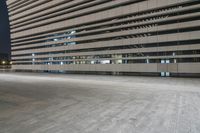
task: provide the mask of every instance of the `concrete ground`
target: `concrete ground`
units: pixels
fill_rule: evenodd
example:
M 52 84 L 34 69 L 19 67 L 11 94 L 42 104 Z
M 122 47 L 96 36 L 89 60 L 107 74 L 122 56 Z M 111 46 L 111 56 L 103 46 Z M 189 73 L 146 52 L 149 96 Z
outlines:
M 70 75 L 48 74 L 12 73 L 0 73 L 0 133 L 200 133 L 200 79 L 167 78 L 151 77 L 106 76 L 82 75 Z

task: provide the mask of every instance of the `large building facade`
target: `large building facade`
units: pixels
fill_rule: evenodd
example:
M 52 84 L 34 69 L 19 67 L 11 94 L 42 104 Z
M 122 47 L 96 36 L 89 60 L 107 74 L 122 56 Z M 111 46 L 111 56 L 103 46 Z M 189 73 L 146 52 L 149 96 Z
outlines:
M 140 74 L 149 74 L 166 76 L 173 75 L 196 75 L 200 74 L 200 0 L 8 0 L 7 3 L 9 14 L 11 33 L 13 70 L 47 71 L 76 72 L 111 73 Z

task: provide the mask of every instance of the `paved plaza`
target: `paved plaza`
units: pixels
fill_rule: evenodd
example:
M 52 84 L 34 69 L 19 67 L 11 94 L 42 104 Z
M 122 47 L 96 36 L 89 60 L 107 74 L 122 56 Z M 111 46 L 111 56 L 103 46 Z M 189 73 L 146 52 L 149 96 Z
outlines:
M 35 73 L 6 73 L 0 72 L 0 133 L 200 133 L 200 79 L 184 78 L 171 78 L 149 77 L 119 76 L 85 75 L 74 75 Z

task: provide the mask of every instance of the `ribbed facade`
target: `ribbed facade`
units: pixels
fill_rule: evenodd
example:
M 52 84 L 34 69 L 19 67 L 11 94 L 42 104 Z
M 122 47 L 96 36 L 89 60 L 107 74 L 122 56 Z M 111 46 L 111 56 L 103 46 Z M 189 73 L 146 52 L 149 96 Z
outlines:
M 12 54 L 13 70 L 57 71 L 68 72 L 99 72 L 118 73 L 153 74 L 165 76 L 177 74 L 200 74 L 200 0 L 8 0 L 7 2 L 9 13 L 12 43 Z

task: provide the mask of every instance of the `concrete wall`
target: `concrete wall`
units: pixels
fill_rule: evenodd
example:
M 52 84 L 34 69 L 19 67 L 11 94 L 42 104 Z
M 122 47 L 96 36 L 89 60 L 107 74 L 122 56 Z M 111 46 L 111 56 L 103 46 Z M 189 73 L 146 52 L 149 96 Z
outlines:
M 200 1 L 182 0 L 119 0 L 113 1 L 95 0 L 91 1 L 77 0 L 72 1 L 60 0 L 42 0 L 38 1 L 30 0 L 25 1 L 9 0 L 7 2 L 10 18 L 12 45 L 12 51 L 13 69 L 22 70 L 55 70 L 78 71 L 98 71 L 121 72 L 141 72 L 158 73 L 162 72 L 183 73 L 200 73 L 199 67 L 200 59 L 200 19 L 199 21 L 200 14 L 198 11 L 200 7 Z M 58 65 L 53 63 L 70 62 L 90 62 L 94 60 L 109 60 L 114 62 L 107 64 L 86 64 L 75 63 Z M 127 63 L 114 64 L 115 60 L 130 60 L 131 63 Z M 73 35 L 75 37 L 69 39 L 65 33 L 76 31 Z M 172 60 L 175 62 L 161 63 L 162 60 Z M 150 62 L 142 63 L 136 61 L 150 60 Z M 129 54 L 136 54 L 137 56 L 125 57 Z M 105 55 L 111 58 L 98 58 Z M 51 41 L 56 38 L 62 38 L 61 40 Z M 77 42 L 73 45 L 67 45 L 71 42 Z M 86 56 L 95 58 L 85 59 Z M 64 57 L 70 57 L 70 59 L 64 59 Z M 56 58 L 62 58 L 56 60 Z

